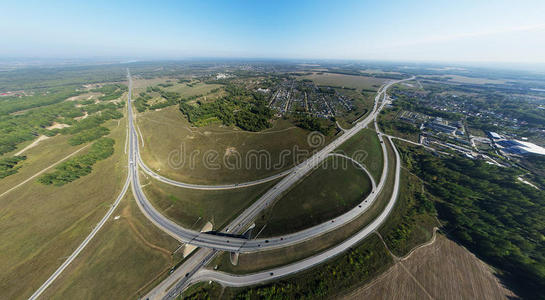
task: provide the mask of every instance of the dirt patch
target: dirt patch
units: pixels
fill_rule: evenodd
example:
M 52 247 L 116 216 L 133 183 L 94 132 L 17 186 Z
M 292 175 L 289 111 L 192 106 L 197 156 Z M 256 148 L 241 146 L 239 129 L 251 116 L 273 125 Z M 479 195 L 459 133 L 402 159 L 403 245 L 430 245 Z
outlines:
M 344 299 L 485 299 L 505 299 L 516 296 L 501 284 L 491 268 L 467 250 L 442 235 L 438 235 L 435 242 L 416 250 L 406 259 L 399 261 L 381 276 L 372 282 L 355 290 L 349 294 L 340 298 Z
M 225 151 L 224 157 L 225 155 L 225 157 L 233 155 L 235 152 L 236 154 L 236 148 L 234 147 L 227 147 Z
M 83 116 L 77 117 L 73 118 L 78 121 L 86 118 L 89 116 L 88 112 L 85 112 Z
M 61 123 L 54 122 L 51 126 L 46 127 L 47 130 L 60 129 L 67 127 L 70 127 L 70 125 Z
M 169 259 L 171 259 L 171 251 L 168 250 L 164 248 L 158 246 L 152 243 L 145 239 L 145 238 L 138 230 L 132 221 L 132 216 L 130 210 L 130 206 L 126 206 L 122 211 L 122 215 L 129 225 L 131 229 L 135 234 L 141 242 L 142 242 L 147 246 L 162 253 L 163 255 Z M 119 215 L 118 218 L 119 220 Z
M 70 97 L 65 100 L 68 101 L 74 101 L 85 100 L 89 100 L 95 97 L 97 98 L 104 95 L 105 94 L 94 92 L 89 92 L 91 93 L 86 93 L 75 96 Z

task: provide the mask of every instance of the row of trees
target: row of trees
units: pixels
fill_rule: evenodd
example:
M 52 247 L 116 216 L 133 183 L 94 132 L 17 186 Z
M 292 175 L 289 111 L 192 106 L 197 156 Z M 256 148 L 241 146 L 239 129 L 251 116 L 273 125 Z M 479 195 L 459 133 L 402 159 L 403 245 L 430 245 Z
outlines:
M 72 158 L 69 160 L 64 162 L 57 166 L 53 172 L 42 175 L 38 180 L 41 184 L 50 185 L 61 186 L 91 173 L 92 167 L 96 162 L 107 158 L 113 154 L 115 141 L 110 138 L 102 138 L 93 143 L 88 153 Z
M 79 133 L 71 137 L 68 141 L 69 144 L 73 146 L 82 144 L 91 141 L 95 140 L 108 134 L 109 134 L 110 130 L 107 128 L 100 126 L 98 127 L 97 127 L 82 131 Z
M 59 87 L 46 90 L 41 90 L 33 92 L 31 95 L 20 97 L 15 96 L 11 97 L 3 97 L 0 101 L 0 115 L 4 115 L 28 109 L 45 106 L 62 102 L 67 98 L 81 94 L 82 92 L 76 90 L 75 86 L 68 86 L 66 87 Z
M 328 121 L 326 120 L 305 114 L 306 115 L 301 115 L 296 117 L 294 120 L 295 125 L 301 128 L 312 131 L 318 131 L 327 136 L 330 130 L 330 125 Z

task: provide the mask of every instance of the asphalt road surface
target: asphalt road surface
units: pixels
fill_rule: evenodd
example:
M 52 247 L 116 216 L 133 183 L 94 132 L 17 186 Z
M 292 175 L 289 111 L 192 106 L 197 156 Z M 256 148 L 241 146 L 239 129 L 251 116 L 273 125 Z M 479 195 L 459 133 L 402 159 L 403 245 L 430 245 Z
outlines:
M 197 273 L 202 267 L 209 263 L 218 250 L 204 249 L 200 249 L 184 263 L 177 270 L 145 296 L 144 299 L 170 299 L 174 298 L 182 292 L 190 283 L 193 275 Z M 411 78 L 403 80 L 391 82 L 384 86 L 379 90 L 375 99 L 374 107 L 372 113 L 362 121 L 348 131 L 352 133 L 351 136 L 374 120 L 377 129 L 376 117 L 386 103 L 386 96 L 385 91 L 393 84 L 404 81 L 413 79 L 414 77 Z M 394 204 L 397 197 L 399 183 L 397 179 L 394 191 L 395 195 L 389 203 L 390 210 L 386 209 L 377 219 L 381 224 L 386 218 Z M 224 231 L 234 230 L 232 226 L 239 227 L 248 214 L 243 214 L 231 223 Z M 393 147 L 396 153 L 396 160 L 398 161 L 395 174 L 399 174 L 399 162 L 397 150 Z M 383 184 L 387 169 L 385 168 L 382 175 L 381 182 Z M 293 272 L 297 272 L 298 268 L 304 265 L 292 266 Z M 342 143 L 337 140 L 332 143 L 336 147 Z M 378 103 L 383 95 L 382 105 L 378 109 Z M 382 135 L 379 133 L 379 138 L 383 144 Z M 387 157 L 385 154 L 385 166 L 387 166 Z M 361 237 L 363 230 L 355 237 Z M 343 250 L 336 248 L 339 254 Z M 322 261 L 317 257 L 314 261 Z M 321 150 L 328 151 L 327 147 Z M 288 175 L 283 181 L 289 178 Z M 354 236 L 350 240 L 354 241 Z M 277 274 L 287 274 L 286 272 Z M 250 206 L 249 210 L 254 209 Z M 346 137 L 346 134 L 340 137 Z M 383 145 L 383 151 L 386 150 Z M 396 179 L 400 176 L 396 175 Z M 370 225 L 378 223 L 374 222 Z M 296 171 L 292 174 L 298 173 Z
M 181 242 L 212 249 L 234 252 L 252 252 L 282 247 L 304 241 L 339 227 L 354 219 L 358 215 L 364 212 L 379 192 L 373 191 L 370 195 L 371 199 L 367 199 L 357 207 L 339 217 L 302 231 L 289 235 L 264 239 L 256 239 L 250 240 L 242 238 L 200 232 L 184 228 L 165 217 L 153 207 L 143 192 L 141 188 L 136 161 L 138 156 L 138 137 L 133 121 L 132 105 L 129 105 L 129 150 L 130 162 L 129 166 L 132 180 L 132 189 L 138 204 L 145 215 L 157 226 L 167 233 Z M 377 94 L 375 101 L 373 112 L 334 141 L 326 146 L 304 162 L 296 166 L 294 170 L 268 191 L 230 223 L 222 232 L 236 234 L 243 232 L 263 210 L 272 205 L 277 198 L 305 176 L 309 172 L 319 165 L 325 158 L 341 144 L 356 134 L 374 120 L 375 116 L 379 113 L 378 102 L 380 98 L 390 86 L 399 81 L 393 81 L 383 86 Z M 381 180 L 379 188 L 385 183 Z
M 202 281 L 215 281 L 225 286 L 239 287 L 257 284 L 277 279 L 308 269 L 334 257 L 355 246 L 362 240 L 367 237 L 379 228 L 385 221 L 394 207 L 399 193 L 400 165 L 401 164 L 399 154 L 394 145 L 394 150 L 396 159 L 395 180 L 393 193 L 386 207 L 383 211 L 373 222 L 351 237 L 340 244 L 319 254 L 288 265 L 251 274 L 243 275 L 235 275 L 207 269 L 201 269 L 194 274 L 188 282 L 188 285 Z M 391 138 L 388 137 L 389 141 L 393 144 Z

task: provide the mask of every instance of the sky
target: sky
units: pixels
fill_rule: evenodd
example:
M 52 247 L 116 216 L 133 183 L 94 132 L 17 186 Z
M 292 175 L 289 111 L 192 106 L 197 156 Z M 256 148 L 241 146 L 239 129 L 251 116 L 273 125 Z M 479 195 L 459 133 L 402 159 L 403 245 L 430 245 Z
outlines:
M 142 59 L 171 59 L 208 57 L 381 60 L 403 61 L 545 63 L 545 0 L 457 0 L 367 1 L 363 0 L 307 1 L 240 1 L 236 0 L 214 1 L 101 1 L 47 1 L 1 0 L 0 5 L 0 58 L 19 57 L 65 58 L 118 57 Z

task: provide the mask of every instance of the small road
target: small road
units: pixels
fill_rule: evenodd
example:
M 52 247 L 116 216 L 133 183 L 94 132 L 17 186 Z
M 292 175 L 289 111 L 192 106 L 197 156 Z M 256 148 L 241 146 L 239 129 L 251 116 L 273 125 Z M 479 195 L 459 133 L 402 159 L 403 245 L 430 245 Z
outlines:
M 208 190 L 225 190 L 230 189 L 243 188 L 252 186 L 276 180 L 285 176 L 292 172 L 294 170 L 293 168 L 268 177 L 257 180 L 233 184 L 215 185 L 204 185 L 194 184 L 176 181 L 165 177 L 160 175 L 156 173 L 148 167 L 145 164 L 141 158 L 138 150 L 137 155 L 137 160 L 138 164 L 143 171 L 150 176 L 155 179 L 162 182 L 175 186 L 189 189 Z
M 0 194 L 0 198 L 1 197 L 20 187 L 28 182 L 33 179 L 47 171 L 55 166 L 73 156 L 89 146 L 89 144 L 78 149 L 56 162 L 36 173 L 30 177 L 13 187 Z
M 37 299 L 66 268 L 81 252 L 89 243 L 93 239 L 96 234 L 102 227 L 111 216 L 119 204 L 126 192 L 127 192 L 130 181 L 129 175 L 126 180 L 122 190 L 115 201 L 110 207 L 106 214 L 94 228 L 88 236 L 84 240 L 76 249 L 61 265 L 35 292 L 29 299 Z
M 123 198 L 127 191 L 130 183 L 131 174 L 129 172 L 123 187 L 120 193 L 105 215 L 94 228 L 91 232 L 76 249 L 61 265 L 29 298 L 31 300 L 37 299 L 68 266 L 78 256 L 94 237 L 97 233 L 111 216 Z M 32 177 L 21 183 L 20 185 L 28 181 L 46 171 L 57 164 L 63 161 L 89 146 L 88 144 L 72 153 L 45 169 L 39 172 Z M 129 88 L 128 100 L 130 97 L 131 89 Z M 1 196 L 10 191 L 10 190 L 1 195 Z M 129 85 L 133 83 L 129 81 Z M 11 189 L 19 187 L 17 186 Z M 127 135 L 126 139 L 128 139 Z

